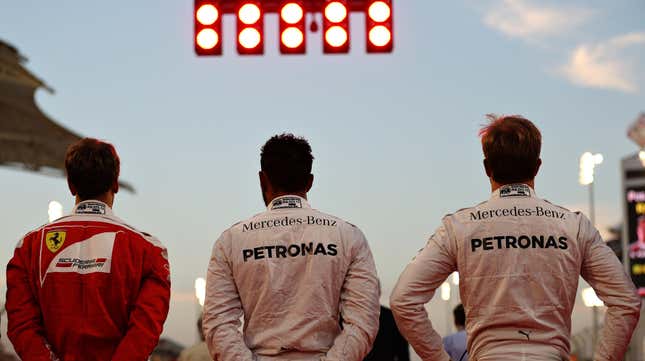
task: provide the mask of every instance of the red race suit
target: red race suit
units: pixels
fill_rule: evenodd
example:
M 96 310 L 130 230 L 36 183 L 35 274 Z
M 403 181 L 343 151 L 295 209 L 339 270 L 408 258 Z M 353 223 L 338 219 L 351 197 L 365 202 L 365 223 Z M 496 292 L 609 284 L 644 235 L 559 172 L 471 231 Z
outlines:
M 170 295 L 170 273 L 166 249 L 155 237 L 134 229 L 115 216 L 106 204 L 93 200 L 79 203 L 70 215 L 59 219 L 28 234 L 19 242 L 7 267 L 7 289 L 6 308 L 8 316 L 8 335 L 16 351 L 23 360 L 61 360 L 65 361 L 110 360 L 142 361 L 147 359 L 157 344 L 168 312 Z

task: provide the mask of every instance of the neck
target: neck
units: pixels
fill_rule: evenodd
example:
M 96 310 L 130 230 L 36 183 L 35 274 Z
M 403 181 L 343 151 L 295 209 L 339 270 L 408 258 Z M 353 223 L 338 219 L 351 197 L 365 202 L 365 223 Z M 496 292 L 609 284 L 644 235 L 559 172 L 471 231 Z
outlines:
M 465 330 L 465 326 L 456 325 L 456 328 L 458 332 L 461 331 Z
M 77 194 L 76 197 L 75 204 L 77 205 L 82 202 L 85 201 L 90 200 L 94 200 L 99 201 L 105 203 L 108 207 L 112 208 L 113 206 L 114 200 L 114 196 L 112 193 L 108 192 L 104 194 L 99 196 L 93 197 L 90 199 L 81 199 Z
M 510 184 L 515 184 L 519 183 L 527 185 L 533 189 L 535 189 L 535 183 L 534 179 L 515 183 L 499 183 L 494 180 L 491 177 L 490 180 L 492 192 L 496 192 L 495 191 L 503 186 Z

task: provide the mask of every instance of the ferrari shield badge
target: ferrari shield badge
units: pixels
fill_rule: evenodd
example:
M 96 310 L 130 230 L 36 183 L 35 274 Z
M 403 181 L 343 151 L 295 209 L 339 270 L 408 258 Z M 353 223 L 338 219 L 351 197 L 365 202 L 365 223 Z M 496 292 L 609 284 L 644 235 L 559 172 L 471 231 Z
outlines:
M 47 233 L 45 238 L 47 247 L 51 252 L 56 252 L 63 246 L 66 236 L 66 231 L 53 231 Z

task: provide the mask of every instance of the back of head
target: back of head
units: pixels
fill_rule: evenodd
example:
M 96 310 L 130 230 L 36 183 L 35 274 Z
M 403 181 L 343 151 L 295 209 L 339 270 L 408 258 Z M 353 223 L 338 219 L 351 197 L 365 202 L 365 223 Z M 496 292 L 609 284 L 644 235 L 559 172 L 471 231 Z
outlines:
M 539 130 L 532 122 L 525 118 L 517 115 L 509 116 L 503 116 L 487 115 L 491 122 L 480 130 L 480 134 L 487 170 L 494 181 L 501 184 L 508 184 L 526 182 L 534 179 L 539 168 L 542 138 Z
M 459 326 L 464 327 L 465 325 L 466 318 L 464 308 L 462 304 L 458 304 L 453 310 L 454 321 L 455 325 Z
M 272 186 L 277 190 L 284 192 L 298 192 L 306 190 L 311 173 L 313 158 L 311 147 L 306 139 L 285 133 L 280 135 L 276 135 L 270 138 L 264 145 L 261 150 L 261 169 L 267 176 Z
M 111 144 L 92 138 L 85 138 L 73 144 L 68 148 L 65 161 L 65 165 L 68 182 L 81 200 L 94 199 L 115 188 L 118 183 L 118 179 L 120 170 L 120 161 L 115 149 Z

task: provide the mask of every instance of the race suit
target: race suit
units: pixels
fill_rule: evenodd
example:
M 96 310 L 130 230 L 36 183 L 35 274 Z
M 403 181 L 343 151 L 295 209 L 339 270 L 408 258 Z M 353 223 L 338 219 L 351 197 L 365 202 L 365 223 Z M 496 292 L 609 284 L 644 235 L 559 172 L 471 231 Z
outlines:
M 605 322 L 594 360 L 621 360 L 640 316 L 640 300 L 630 279 L 625 273 L 618 259 L 585 216 L 554 205 L 537 197 L 529 185 L 505 185 L 493 193 L 489 201 L 445 217 L 441 226 L 403 272 L 391 297 L 391 305 L 399 328 L 423 360 L 449 360 L 439 336 L 432 327 L 424 306 L 451 272 L 458 271 L 460 276 L 459 290 L 466 314 L 467 335 L 469 360 L 569 360 L 571 320 L 580 275 L 590 284 L 607 307 Z
M 203 327 L 207 344 L 213 358 L 219 361 L 280 360 L 298 360 L 359 361 L 369 352 L 378 330 L 379 308 L 379 285 L 371 252 L 363 233 L 356 227 L 340 219 L 312 209 L 306 199 L 294 195 L 275 198 L 269 205 L 267 211 L 235 225 L 223 233 L 214 246 L 208 270 Z M 239 329 L 242 315 L 244 319 L 243 336 Z
M 105 360 L 146 361 L 156 345 L 168 312 L 170 293 L 169 266 L 166 250 L 156 238 L 133 229 L 115 216 L 106 204 L 96 201 L 84 201 L 75 206 L 72 215 L 61 218 L 26 235 L 19 243 L 7 267 L 7 293 L 8 335 L 16 351 L 23 360 L 101 361 Z

